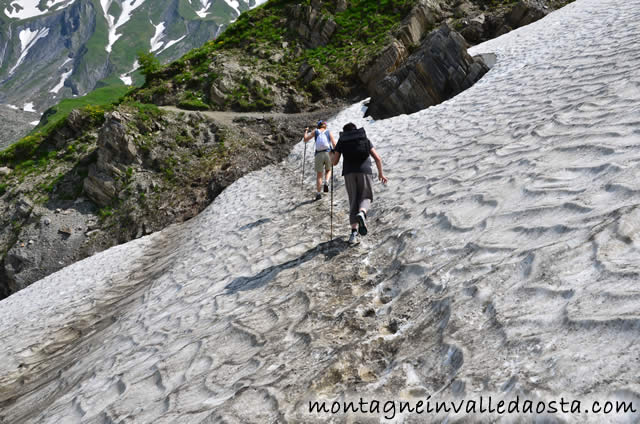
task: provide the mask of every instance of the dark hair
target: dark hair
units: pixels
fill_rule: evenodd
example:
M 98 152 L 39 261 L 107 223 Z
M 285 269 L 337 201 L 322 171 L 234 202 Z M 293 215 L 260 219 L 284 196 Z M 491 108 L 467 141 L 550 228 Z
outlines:
M 348 123 L 343 127 L 343 131 L 352 131 L 357 129 L 356 125 L 352 123 Z

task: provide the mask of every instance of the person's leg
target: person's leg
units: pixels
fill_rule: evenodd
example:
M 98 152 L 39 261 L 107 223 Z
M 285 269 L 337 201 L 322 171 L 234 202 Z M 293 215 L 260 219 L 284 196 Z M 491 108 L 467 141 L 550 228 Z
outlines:
M 361 235 L 365 236 L 368 232 L 366 224 L 367 211 L 369 210 L 373 196 L 372 193 L 372 179 L 370 174 L 358 174 L 358 180 L 357 189 L 358 197 L 357 204 L 358 212 L 357 216 L 358 224 L 358 230 Z
M 322 189 L 322 178 L 323 172 L 321 171 L 317 173 L 316 183 L 317 193 L 320 193 Z
M 358 224 L 358 220 L 357 215 L 359 211 L 358 210 L 357 181 L 356 174 L 349 174 L 344 177 L 345 181 L 345 188 L 347 192 L 349 200 L 349 220 L 351 228 L 351 234 L 348 242 L 352 244 L 357 243 Z
M 331 165 L 329 161 L 327 163 L 327 168 L 325 172 L 325 181 L 328 185 L 331 179 L 331 173 L 332 173 L 331 169 Z
M 322 154 L 320 153 L 314 155 L 314 169 L 316 173 L 316 200 L 320 199 L 322 195 L 321 196 L 322 184 L 322 177 L 324 169 L 324 164 L 322 158 Z

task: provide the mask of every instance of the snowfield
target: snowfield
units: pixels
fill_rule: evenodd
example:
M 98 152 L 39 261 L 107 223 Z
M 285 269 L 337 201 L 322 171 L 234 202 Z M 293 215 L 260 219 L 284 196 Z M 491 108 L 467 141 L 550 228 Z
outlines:
M 523 411 L 523 401 L 545 406 L 537 420 L 576 423 L 631 423 L 639 420 L 640 244 L 640 0 L 578 0 L 542 20 L 471 49 L 473 54 L 496 53 L 497 63 L 476 85 L 453 99 L 417 113 L 379 121 L 361 118 L 364 104 L 356 104 L 329 120 L 329 127 L 336 135 L 348 121 L 364 127 L 383 159 L 389 185 L 376 184 L 368 234 L 358 247 L 347 247 L 348 217 L 345 191 L 340 177 L 336 178 L 333 238 L 330 242 L 329 195 L 314 203 L 310 148 L 304 190 L 301 185 L 302 142 L 283 163 L 249 174 L 224 191 L 203 213 L 188 222 L 114 248 L 64 269 L 0 302 L 0 421 L 12 423 L 134 423 L 399 422 L 515 422 L 516 415 L 471 411 L 418 414 L 417 402 L 453 401 L 519 399 L 523 422 L 533 422 L 535 413 Z M 411 402 L 415 410 L 348 413 L 309 413 L 309 402 L 357 400 Z M 636 413 L 597 413 L 595 403 L 631 401 Z M 581 409 L 560 411 L 561 399 Z

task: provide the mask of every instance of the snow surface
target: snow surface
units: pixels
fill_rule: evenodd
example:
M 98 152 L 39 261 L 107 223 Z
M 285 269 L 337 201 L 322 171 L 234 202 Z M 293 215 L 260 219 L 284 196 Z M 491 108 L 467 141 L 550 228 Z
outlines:
M 29 103 L 25 103 L 23 107 L 23 110 L 27 112 L 37 112 L 34 108 L 34 103 L 30 102 Z
M 336 240 L 329 243 L 329 196 L 313 203 L 312 156 L 300 142 L 284 162 L 245 176 L 228 188 L 203 212 L 188 222 L 108 250 L 55 273 L 0 302 L 0 399 L 5 422 L 56 423 L 78 422 L 195 423 L 333 422 L 383 420 L 383 416 L 308 414 L 308 400 L 362 398 L 416 401 L 516 396 L 532 400 L 581 400 L 582 413 L 539 416 L 539 422 L 636 423 L 639 415 L 584 413 L 591 401 L 632 401 L 640 411 L 638 340 L 640 333 L 640 117 L 640 0 L 578 0 L 544 19 L 471 49 L 473 53 L 496 52 L 496 66 L 473 87 L 445 103 L 414 114 L 376 121 L 362 118 L 363 104 L 354 105 L 328 121 L 335 134 L 347 121 L 363 125 L 382 157 L 389 185 L 375 184 L 368 234 L 358 247 L 347 247 L 348 213 L 342 178 L 336 178 L 333 221 Z M 455 413 L 425 416 L 406 412 L 393 422 L 460 422 Z M 515 422 L 513 415 L 473 414 L 466 422 Z M 310 164 L 301 190 L 301 160 L 306 156 Z M 521 423 L 535 420 L 526 414 Z
M 36 44 L 38 40 L 47 36 L 49 32 L 49 28 L 42 28 L 36 31 L 32 31 L 29 27 L 28 29 L 21 30 L 19 34 L 19 38 L 21 43 L 21 53 L 15 65 L 10 69 L 9 74 L 12 74 L 19 65 L 23 62 L 27 55 L 30 49 Z

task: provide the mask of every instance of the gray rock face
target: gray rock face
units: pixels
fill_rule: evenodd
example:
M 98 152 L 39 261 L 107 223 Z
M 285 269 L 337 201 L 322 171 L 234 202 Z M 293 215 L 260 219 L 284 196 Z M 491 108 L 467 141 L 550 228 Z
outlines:
M 87 221 L 94 216 L 87 213 L 94 206 L 87 202 L 80 202 L 71 208 L 54 212 L 38 205 L 34 208 L 28 224 L 24 226 L 17 241 L 8 251 L 4 261 L 4 268 L 9 292 L 17 292 L 32 283 L 78 260 L 77 254 L 86 241 Z
M 104 125 L 100 131 L 98 139 L 98 161 L 89 167 L 89 174 L 83 184 L 84 190 L 88 197 L 101 207 L 110 205 L 117 195 L 118 191 L 116 178 L 125 174 L 127 165 L 135 162 L 140 164 L 140 159 L 137 148 L 131 137 L 125 129 L 127 118 L 118 112 L 108 113 Z
M 412 113 L 442 102 L 452 97 L 471 86 L 488 71 L 487 66 L 479 59 L 472 58 L 466 53 L 464 38 L 444 25 L 428 36 L 417 51 L 409 57 L 406 64 L 376 85 L 373 91 L 367 114 L 377 119 L 383 119 L 402 114 Z
M 39 120 L 39 115 L 35 113 L 12 109 L 8 107 L 0 106 L 0 122 L 2 122 L 2 130 L 0 133 L 0 151 L 7 147 L 13 142 L 25 136 L 33 126 L 31 122 Z
M 315 48 L 321 46 L 326 45 L 331 37 L 335 32 L 337 28 L 336 22 L 325 16 L 313 6 L 295 5 L 290 8 L 289 13 L 292 19 L 288 20 L 292 29 L 300 35 L 305 45 L 309 48 Z
M 367 87 L 369 92 L 373 92 L 376 85 L 386 76 L 400 67 L 407 59 L 412 48 L 419 44 L 425 34 L 433 27 L 435 23 L 441 21 L 444 15 L 442 0 L 422 0 L 416 5 L 405 19 L 395 35 L 395 39 L 391 41 L 375 59 L 360 73 L 359 78 Z

